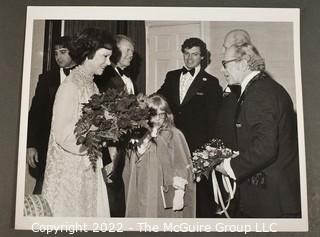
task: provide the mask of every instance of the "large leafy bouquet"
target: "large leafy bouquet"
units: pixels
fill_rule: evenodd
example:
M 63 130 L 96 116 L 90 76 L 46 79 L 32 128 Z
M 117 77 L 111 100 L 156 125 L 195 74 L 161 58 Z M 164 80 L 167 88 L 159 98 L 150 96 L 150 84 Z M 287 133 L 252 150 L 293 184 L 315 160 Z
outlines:
M 82 109 L 82 115 L 76 124 L 74 132 L 76 136 L 78 145 L 83 144 L 87 149 L 87 153 L 88 155 L 94 170 L 96 169 L 96 161 L 102 157 L 102 147 L 112 143 L 122 142 L 122 144 L 126 143 L 143 129 L 149 129 L 148 123 L 149 115 L 149 110 L 147 106 L 146 97 L 140 93 L 138 96 L 128 94 L 125 90 L 108 89 L 107 91 L 99 94 L 94 94 L 87 103 L 84 103 Z
M 192 157 L 193 169 L 194 177 L 196 181 L 196 182 L 200 182 L 203 174 L 208 180 L 210 174 L 214 167 L 223 161 L 223 159 L 230 158 L 234 155 L 234 152 L 230 149 L 226 147 L 223 143 L 221 139 L 212 139 L 212 140 L 202 146 L 193 152 Z

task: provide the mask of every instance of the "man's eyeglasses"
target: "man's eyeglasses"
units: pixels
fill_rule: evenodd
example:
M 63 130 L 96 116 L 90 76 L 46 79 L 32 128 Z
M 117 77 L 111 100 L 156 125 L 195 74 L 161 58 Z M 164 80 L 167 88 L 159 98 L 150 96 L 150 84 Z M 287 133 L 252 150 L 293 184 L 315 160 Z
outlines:
M 238 58 L 234 59 L 228 60 L 222 60 L 222 64 L 224 68 L 225 70 L 226 68 L 226 64 L 227 64 L 234 61 L 240 61 L 240 59 L 236 59 Z

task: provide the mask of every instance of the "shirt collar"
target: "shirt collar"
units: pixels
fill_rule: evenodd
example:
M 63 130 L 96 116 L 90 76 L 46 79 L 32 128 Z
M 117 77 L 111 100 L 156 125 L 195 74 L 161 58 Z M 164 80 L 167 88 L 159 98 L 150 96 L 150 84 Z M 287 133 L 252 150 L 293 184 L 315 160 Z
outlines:
M 242 94 L 248 84 L 256 75 L 260 73 L 260 71 L 253 71 L 245 77 L 241 84 L 241 94 Z
M 118 66 L 113 66 L 113 67 L 119 76 L 122 77 L 122 76 L 117 67 Z

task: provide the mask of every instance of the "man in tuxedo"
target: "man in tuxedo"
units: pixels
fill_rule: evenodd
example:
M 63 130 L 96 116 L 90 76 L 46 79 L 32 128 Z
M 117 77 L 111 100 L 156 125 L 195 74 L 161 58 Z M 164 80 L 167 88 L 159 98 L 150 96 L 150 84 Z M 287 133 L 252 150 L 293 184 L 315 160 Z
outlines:
M 222 97 L 222 91 L 217 78 L 209 74 L 204 70 L 208 61 L 208 53 L 205 42 L 198 38 L 190 38 L 185 40 L 181 48 L 185 65 L 183 68 L 168 72 L 165 79 L 164 83 L 157 92 L 165 97 L 173 113 L 176 126 L 182 131 L 187 141 L 191 153 L 206 142 L 215 137 L 215 124 Z M 212 182 L 204 177 L 197 185 L 196 200 L 196 217 L 214 217 L 216 212 L 212 188 Z
M 54 45 L 54 50 L 55 60 L 58 66 L 58 68 L 51 70 L 40 75 L 29 113 L 28 124 L 27 147 L 27 155 L 26 159 L 29 166 L 31 175 L 36 178 L 36 184 L 33 193 L 36 194 L 40 194 L 42 190 L 43 181 L 46 162 L 48 142 L 51 127 L 52 111 L 54 101 L 56 92 L 61 82 L 69 75 L 70 71 L 76 65 L 69 53 L 71 38 L 66 36 L 58 38 Z
M 105 92 L 106 90 L 111 88 L 121 90 L 125 90 L 130 94 L 135 94 L 136 91 L 133 83 L 126 69 L 129 67 L 133 58 L 134 50 L 134 43 L 130 38 L 124 35 L 115 35 L 116 47 L 114 50 L 110 59 L 111 65 L 107 66 L 104 72 L 101 76 L 95 77 L 94 81 L 98 87 L 100 92 Z M 110 177 L 106 182 L 108 193 L 111 217 L 124 217 L 125 213 L 125 191 L 124 182 L 122 177 L 125 161 L 125 148 L 120 145 L 122 144 L 115 144 L 115 146 L 103 150 L 103 162 L 106 175 Z
M 298 145 L 296 123 L 296 118 L 291 99 L 283 87 L 271 78 L 265 71 L 265 63 L 255 47 L 251 44 L 246 43 L 240 46 L 232 46 L 226 50 L 222 63 L 224 68 L 226 79 L 229 84 L 241 84 L 241 95 L 238 101 L 235 121 L 237 140 L 240 155 L 232 159 L 227 159 L 216 168 L 220 172 L 236 180 L 240 187 L 240 208 L 238 217 L 266 218 L 289 217 L 300 217 L 300 209 Z
M 134 44 L 132 40 L 128 37 L 124 35 L 116 35 L 115 38 L 117 47 L 113 51 L 113 53 L 110 59 L 111 65 L 107 66 L 102 76 L 96 77 L 95 82 L 101 92 L 103 92 L 110 88 L 119 89 L 124 89 L 130 94 L 135 94 L 135 90 L 134 85 L 127 70 L 130 65 L 133 58 L 134 50 Z

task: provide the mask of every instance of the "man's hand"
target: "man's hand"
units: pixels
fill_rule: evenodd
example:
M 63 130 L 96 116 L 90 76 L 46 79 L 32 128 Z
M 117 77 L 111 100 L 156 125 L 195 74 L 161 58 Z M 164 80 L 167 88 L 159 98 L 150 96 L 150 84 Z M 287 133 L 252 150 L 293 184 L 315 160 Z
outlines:
M 37 163 L 39 162 L 38 157 L 38 153 L 36 148 L 33 147 L 27 148 L 27 153 L 26 160 L 29 166 L 33 168 L 36 168 L 37 166 L 36 162 Z

